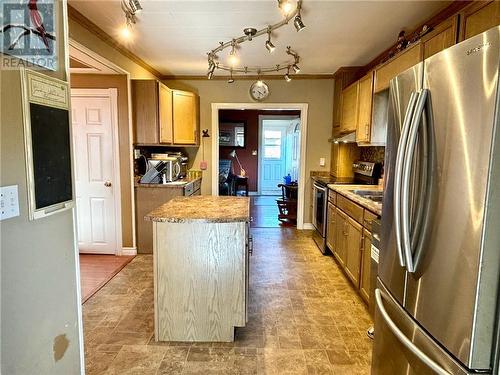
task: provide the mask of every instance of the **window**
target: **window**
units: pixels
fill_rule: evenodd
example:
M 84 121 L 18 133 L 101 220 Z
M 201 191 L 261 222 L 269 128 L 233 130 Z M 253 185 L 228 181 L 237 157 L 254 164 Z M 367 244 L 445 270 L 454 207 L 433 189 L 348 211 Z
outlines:
M 281 135 L 282 137 L 281 131 L 277 130 L 264 130 L 264 146 L 263 144 L 264 152 L 264 158 L 279 159 L 281 158 L 281 141 L 282 143 Z

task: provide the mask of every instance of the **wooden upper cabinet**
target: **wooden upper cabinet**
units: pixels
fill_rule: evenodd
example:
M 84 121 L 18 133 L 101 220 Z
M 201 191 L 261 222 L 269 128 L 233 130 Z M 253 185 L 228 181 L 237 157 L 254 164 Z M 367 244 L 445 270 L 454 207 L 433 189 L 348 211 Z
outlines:
M 460 26 L 460 41 L 464 40 L 488 30 L 489 29 L 500 24 L 500 1 L 474 1 L 460 12 L 460 17 L 461 21 Z
M 375 74 L 374 93 L 379 92 L 389 88 L 389 84 L 390 80 L 402 72 L 419 63 L 422 56 L 420 43 L 416 43 L 416 44 L 408 48 L 404 51 L 385 64 L 376 69 Z
M 360 289 L 360 293 L 364 300 L 368 303 L 370 299 L 371 262 L 371 249 L 372 237 L 371 233 L 367 229 L 363 229 L 361 261 L 361 266 Z
M 343 81 L 340 77 L 335 79 L 334 87 L 333 110 L 333 121 L 332 136 L 335 137 L 339 135 L 341 126 L 342 110 L 342 96 L 343 84 L 342 86 Z
M 173 94 L 173 138 L 175 144 L 186 144 L 193 145 L 198 143 L 198 98 L 196 94 L 189 92 L 174 90 L 172 96 Z
M 423 57 L 425 59 L 455 44 L 458 37 L 458 16 L 453 16 L 439 24 L 429 33 L 423 36 L 421 40 Z
M 369 143 L 371 138 L 372 100 L 373 102 L 373 72 L 371 72 L 359 80 L 358 95 L 358 114 L 357 118 L 356 141 L 360 143 Z
M 171 144 L 173 141 L 173 126 L 172 103 L 172 90 L 166 86 L 160 83 L 159 86 L 159 137 L 160 143 L 164 143 Z
M 357 126 L 358 104 L 358 80 L 343 90 L 342 95 L 342 106 L 341 129 L 341 133 L 346 133 L 351 132 L 356 130 Z
M 140 144 L 159 144 L 158 116 L 158 105 L 159 101 L 158 94 L 158 82 L 154 80 L 132 80 L 132 94 L 135 143 Z

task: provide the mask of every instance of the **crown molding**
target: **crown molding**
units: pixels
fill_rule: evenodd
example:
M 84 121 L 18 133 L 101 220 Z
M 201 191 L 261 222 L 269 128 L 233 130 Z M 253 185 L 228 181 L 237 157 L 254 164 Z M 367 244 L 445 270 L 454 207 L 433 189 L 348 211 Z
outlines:
M 132 52 L 108 34 L 98 26 L 74 8 L 68 4 L 68 15 L 70 19 L 76 22 L 110 46 L 118 51 L 123 55 L 154 75 L 158 78 L 160 78 L 164 75 L 151 66 L 138 56 Z
M 275 75 L 277 74 L 269 75 L 248 75 L 233 75 L 233 77 L 236 81 L 247 80 L 256 80 L 260 78 L 264 80 L 284 80 L 284 75 Z M 294 80 L 323 80 L 334 79 L 333 74 L 295 74 L 290 76 Z M 165 81 L 172 80 L 204 80 L 208 81 L 207 75 L 165 75 L 160 78 Z M 212 79 L 213 81 L 217 81 L 228 80 L 230 76 L 228 75 L 214 75 Z

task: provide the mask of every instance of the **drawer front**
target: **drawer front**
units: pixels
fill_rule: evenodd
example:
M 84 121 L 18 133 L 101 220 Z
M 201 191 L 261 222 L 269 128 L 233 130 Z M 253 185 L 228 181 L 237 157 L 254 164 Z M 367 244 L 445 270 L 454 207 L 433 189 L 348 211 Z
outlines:
M 194 184 L 192 183 L 188 183 L 184 188 L 184 196 L 191 196 L 193 194 L 194 190 Z
M 333 190 L 329 190 L 328 193 L 328 201 L 334 205 L 336 205 L 336 194 Z
M 372 231 L 372 222 L 378 218 L 378 216 L 370 211 L 366 210 L 364 210 L 363 226 L 370 232 Z
M 364 209 L 362 207 L 341 195 L 339 194 L 336 199 L 337 203 L 337 206 L 349 216 L 355 220 L 359 223 L 363 223 L 363 213 Z
M 193 191 L 196 191 L 201 189 L 201 180 L 197 180 L 193 182 Z

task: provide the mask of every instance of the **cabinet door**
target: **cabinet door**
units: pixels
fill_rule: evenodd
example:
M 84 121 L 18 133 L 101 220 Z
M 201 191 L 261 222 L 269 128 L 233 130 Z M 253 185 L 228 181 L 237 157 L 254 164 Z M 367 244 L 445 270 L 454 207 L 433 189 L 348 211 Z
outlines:
M 132 80 L 132 97 L 135 138 L 134 142 L 138 144 L 159 144 L 158 117 L 158 82 L 154 80 Z
M 327 230 L 327 235 L 326 242 L 328 247 L 332 252 L 333 253 L 335 245 L 336 230 L 335 223 L 335 206 L 331 203 L 329 201 L 328 205 L 327 214 L 327 223 L 328 221 Z
M 334 255 L 343 268 L 345 267 L 346 255 L 346 224 L 347 216 L 343 212 L 338 209 L 335 209 L 335 242 L 334 240 L 335 246 L 333 252 Z
M 375 71 L 374 92 L 376 93 L 389 88 L 389 81 L 400 73 L 410 68 L 420 62 L 422 56 L 420 43 L 406 49 L 387 63 L 380 67 Z
M 363 299 L 368 303 L 370 298 L 370 280 L 371 258 L 371 248 L 372 236 L 370 232 L 363 228 L 362 247 L 361 257 L 362 256 L 361 264 L 360 293 Z
M 349 217 L 347 219 L 346 231 L 347 235 L 346 246 L 346 256 L 345 269 L 348 276 L 356 287 L 359 287 L 361 260 L 362 229 L 363 229 L 361 225 L 354 220 Z
M 169 144 L 173 142 L 173 126 L 172 122 L 173 118 L 172 103 L 172 90 L 166 86 L 160 83 L 159 88 L 159 135 L 160 143 L 169 143 Z
M 474 1 L 460 13 L 461 24 L 460 41 L 464 40 L 488 30 L 491 28 L 500 24 L 500 1 Z
M 358 97 L 358 82 L 355 82 L 346 88 L 342 93 L 342 111 L 341 128 L 341 132 L 344 133 L 348 132 L 355 131 L 357 127 Z
M 448 19 L 437 25 L 435 29 L 429 33 L 422 37 L 421 41 L 422 45 L 423 55 L 423 60 L 455 44 L 457 39 L 458 23 L 458 18 L 459 17 L 455 16 Z
M 371 72 L 359 80 L 358 99 L 358 114 L 356 136 L 356 141 L 362 143 L 369 143 L 371 134 L 372 105 L 373 93 L 373 72 Z
M 174 90 L 173 93 L 173 135 L 175 144 L 197 144 L 197 138 L 198 136 L 197 131 L 198 113 L 197 96 L 193 93 Z

